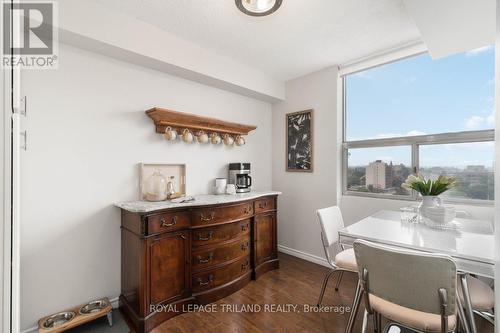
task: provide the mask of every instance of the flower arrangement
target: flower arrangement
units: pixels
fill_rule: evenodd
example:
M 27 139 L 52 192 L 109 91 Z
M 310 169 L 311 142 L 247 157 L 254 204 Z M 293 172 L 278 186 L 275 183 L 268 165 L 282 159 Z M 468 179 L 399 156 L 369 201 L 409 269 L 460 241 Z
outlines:
M 440 176 L 435 180 L 429 178 L 427 180 L 420 174 L 408 176 L 405 182 L 401 186 L 406 189 L 410 190 L 411 189 L 415 190 L 423 196 L 437 196 L 452 188 L 456 186 L 457 184 L 456 178 L 452 177 Z

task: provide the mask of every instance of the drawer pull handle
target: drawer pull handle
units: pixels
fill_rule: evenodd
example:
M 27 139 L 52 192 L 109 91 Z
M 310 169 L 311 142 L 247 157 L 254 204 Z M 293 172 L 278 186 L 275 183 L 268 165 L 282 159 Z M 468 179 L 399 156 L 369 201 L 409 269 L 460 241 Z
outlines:
M 242 264 L 241 267 L 241 271 L 243 271 L 247 269 L 249 265 L 249 261 L 247 259 L 246 263 Z
M 202 264 L 211 262 L 213 258 L 213 253 L 212 251 L 206 259 L 202 259 L 202 257 L 200 256 L 198 256 L 198 263 Z
M 160 223 L 161 221 L 161 227 L 170 227 L 176 225 L 177 221 L 177 216 L 173 216 L 170 223 L 166 223 L 166 222 L 165 218 L 161 218 Z
M 203 281 L 201 278 L 198 278 L 197 281 L 199 286 L 205 286 L 210 284 L 213 280 L 213 276 L 212 274 L 208 276 L 208 280 L 204 282 Z
M 259 208 L 262 209 L 266 207 L 267 207 L 267 201 L 262 203 L 261 201 L 259 204 Z
M 242 224 L 241 229 L 243 232 L 247 230 L 249 225 L 247 224 L 244 225 L 243 226 Z
M 245 242 L 247 243 L 242 243 L 241 246 L 241 250 L 243 251 L 247 250 L 249 246 L 249 242 Z
M 252 214 L 252 208 L 251 206 L 247 206 L 246 208 L 245 206 L 244 213 L 245 214 Z
M 213 211 L 211 212 L 209 217 L 205 217 L 203 213 L 200 214 L 200 217 L 201 221 L 206 222 L 212 221 L 213 220 L 215 216 L 215 212 Z
M 202 237 L 204 236 L 200 233 L 198 233 L 198 240 L 202 241 L 206 241 L 211 240 L 213 235 L 213 231 L 211 231 L 209 232 L 207 237 Z

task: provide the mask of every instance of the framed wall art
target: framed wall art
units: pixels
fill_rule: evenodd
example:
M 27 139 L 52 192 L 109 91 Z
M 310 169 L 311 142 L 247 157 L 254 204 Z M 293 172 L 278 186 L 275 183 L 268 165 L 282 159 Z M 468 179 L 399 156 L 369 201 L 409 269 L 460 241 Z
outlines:
M 313 109 L 308 110 L 286 114 L 286 171 L 293 172 L 313 172 Z

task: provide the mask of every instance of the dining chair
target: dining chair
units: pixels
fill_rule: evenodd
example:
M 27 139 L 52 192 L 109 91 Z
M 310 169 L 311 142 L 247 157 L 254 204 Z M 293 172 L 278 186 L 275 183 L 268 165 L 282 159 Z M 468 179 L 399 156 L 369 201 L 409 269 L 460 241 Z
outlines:
M 495 298 L 493 289 L 486 283 L 481 280 L 470 275 L 465 275 L 460 278 L 467 279 L 467 285 L 470 297 L 471 306 L 473 313 L 479 316 L 484 319 L 492 325 L 494 325 L 494 312 Z M 462 288 L 458 288 L 458 295 L 462 304 L 465 304 L 464 296 L 463 293 Z
M 344 227 L 342 215 L 340 209 L 336 206 L 329 207 L 317 210 L 317 213 L 321 228 L 321 237 L 326 258 L 332 269 L 325 275 L 317 306 L 320 306 L 329 280 L 332 275 L 337 272 L 338 274 L 335 289 L 337 292 L 341 281 L 344 271 L 356 273 L 358 272 L 356 261 L 353 249 L 345 249 L 337 243 L 339 239 L 338 230 Z
M 360 298 L 364 299 L 365 311 L 363 326 L 363 333 L 366 329 L 368 316 L 372 316 L 376 333 L 381 331 L 382 317 L 414 331 L 421 332 L 443 333 L 456 332 L 458 324 L 457 317 L 462 325 L 465 325 L 465 318 L 457 292 L 457 271 L 455 263 L 451 257 L 446 255 L 423 253 L 419 252 L 396 249 L 362 240 L 356 240 L 353 245 L 358 266 L 359 277 L 362 287 Z

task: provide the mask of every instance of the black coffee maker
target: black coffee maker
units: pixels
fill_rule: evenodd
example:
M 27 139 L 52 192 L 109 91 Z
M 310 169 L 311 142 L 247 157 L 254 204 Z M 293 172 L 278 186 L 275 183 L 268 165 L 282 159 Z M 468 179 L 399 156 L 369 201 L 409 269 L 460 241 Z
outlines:
M 234 184 L 236 188 L 236 193 L 245 193 L 251 191 L 252 179 L 250 175 L 250 163 L 230 163 L 229 166 L 228 184 Z

